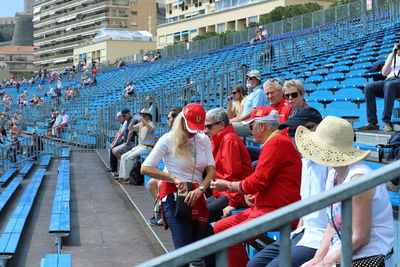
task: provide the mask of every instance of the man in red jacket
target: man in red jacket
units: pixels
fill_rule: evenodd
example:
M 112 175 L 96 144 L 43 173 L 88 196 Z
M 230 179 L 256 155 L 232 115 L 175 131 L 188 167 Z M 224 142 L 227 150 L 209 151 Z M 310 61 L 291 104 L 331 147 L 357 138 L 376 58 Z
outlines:
M 244 143 L 234 131 L 232 125 L 229 121 L 229 117 L 225 109 L 221 108 L 217 108 L 207 111 L 205 125 L 205 132 L 211 139 L 213 154 L 216 166 L 216 180 L 222 179 L 229 182 L 241 181 L 243 179 L 253 173 L 253 169 L 249 154 Z M 221 219 L 221 215 L 228 216 L 232 210 L 236 209 L 239 204 L 246 206 L 244 199 L 242 194 L 238 192 L 213 190 L 213 195 L 207 199 L 207 203 L 209 210 L 209 223 L 214 222 Z
M 255 195 L 254 204 L 255 205 L 244 211 L 216 222 L 214 226 L 214 232 L 218 233 L 230 228 L 249 221 L 263 215 L 300 200 L 301 166 L 301 159 L 300 155 L 293 145 L 289 137 L 285 134 L 280 133 L 277 128 L 279 124 L 279 117 L 278 112 L 271 107 L 261 106 L 254 110 L 250 118 L 245 122 L 249 124 L 254 137 L 255 141 L 263 144 L 257 166 L 254 173 L 248 176 L 243 181 L 231 182 L 220 179 L 211 183 L 211 188 L 221 191 L 226 190 L 246 194 Z M 248 257 L 244 246 L 240 243 L 230 247 L 228 250 L 228 258 L 230 267 L 238 266 L 239 267 L 245 266 L 248 261 Z

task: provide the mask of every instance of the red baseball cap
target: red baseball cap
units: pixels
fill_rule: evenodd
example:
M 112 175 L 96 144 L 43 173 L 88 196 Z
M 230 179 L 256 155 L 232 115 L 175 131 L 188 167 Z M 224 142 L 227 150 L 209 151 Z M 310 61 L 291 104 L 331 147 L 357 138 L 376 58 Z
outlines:
M 187 130 L 191 133 L 197 133 L 201 131 L 204 131 L 205 125 L 205 121 L 206 113 L 204 107 L 201 105 L 196 103 L 192 103 L 185 106 L 182 111 L 183 117 L 184 118 Z
M 279 121 L 279 115 L 277 111 L 271 107 L 269 106 L 264 105 L 256 108 L 252 113 L 251 117 L 243 122 L 243 124 L 248 124 L 257 119 L 258 120 L 262 121 L 273 120 Z

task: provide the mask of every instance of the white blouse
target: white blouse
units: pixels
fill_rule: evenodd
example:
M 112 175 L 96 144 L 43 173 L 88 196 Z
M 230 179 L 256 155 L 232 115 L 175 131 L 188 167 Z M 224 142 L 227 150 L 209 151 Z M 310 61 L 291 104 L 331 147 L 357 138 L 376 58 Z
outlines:
M 208 166 L 215 166 L 214 159 L 212 153 L 212 148 L 210 139 L 204 133 L 197 133 L 194 137 L 189 139 L 189 146 L 193 156 L 191 161 L 187 161 L 177 158 L 172 152 L 172 135 L 170 131 L 160 138 L 151 152 L 142 165 L 145 166 L 156 166 L 162 158 L 163 160 L 168 172 L 186 182 L 193 182 L 200 183 L 204 180 L 202 176 L 204 169 Z

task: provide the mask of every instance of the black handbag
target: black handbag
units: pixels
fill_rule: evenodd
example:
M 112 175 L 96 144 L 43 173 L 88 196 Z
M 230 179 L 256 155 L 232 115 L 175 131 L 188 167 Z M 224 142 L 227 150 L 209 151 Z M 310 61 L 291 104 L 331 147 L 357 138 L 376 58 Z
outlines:
M 355 267 L 384 267 L 385 265 L 384 260 L 385 262 L 385 256 L 383 255 L 378 255 L 374 256 L 357 259 L 352 261 L 352 266 Z M 338 267 L 342 266 L 341 265 L 339 262 L 335 265 Z
M 188 193 L 189 192 L 193 190 L 193 183 L 189 182 L 187 182 L 186 181 L 188 190 L 184 193 L 181 193 L 177 195 L 176 203 L 175 216 L 176 218 L 185 219 L 191 219 L 192 215 L 192 207 L 187 205 L 188 204 L 184 202 L 186 197 Z

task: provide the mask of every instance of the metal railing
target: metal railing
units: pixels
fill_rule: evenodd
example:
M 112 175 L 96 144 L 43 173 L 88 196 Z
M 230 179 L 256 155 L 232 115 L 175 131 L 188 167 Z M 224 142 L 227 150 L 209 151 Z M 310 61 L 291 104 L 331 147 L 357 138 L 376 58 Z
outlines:
M 394 21 L 398 15 L 394 13 L 399 11 L 400 5 L 399 1 L 377 0 L 372 0 L 372 10 L 366 10 L 366 0 L 359 1 L 326 9 L 275 22 L 264 25 L 270 36 L 275 36 L 280 35 L 298 30 L 310 28 L 316 28 L 328 24 L 341 22 L 348 23 L 349 25 L 353 24 L 355 19 L 361 21 L 362 29 L 354 33 L 359 37 L 366 34 L 375 27 L 380 27 L 374 21 L 379 22 L 379 19 L 373 20 L 368 19 L 368 16 L 373 16 L 376 14 L 387 12 Z M 181 54 L 197 52 L 201 51 L 204 52 L 215 49 L 221 48 L 225 46 L 240 43 L 247 42 L 255 36 L 255 31 L 256 27 L 230 33 L 225 36 L 206 39 L 198 41 L 193 41 L 189 43 L 180 43 L 168 46 L 161 49 L 157 49 L 163 56 L 173 56 Z M 338 36 L 336 41 L 341 41 L 342 37 Z
M 280 228 L 280 266 L 291 266 L 291 244 L 290 240 L 291 222 L 303 216 L 326 207 L 342 200 L 342 247 L 341 266 L 348 267 L 352 266 L 352 197 L 393 179 L 400 176 L 400 161 L 396 161 L 369 174 L 364 175 L 345 184 L 339 185 L 318 195 L 309 198 L 305 200 L 299 201 L 270 213 L 257 218 L 247 223 L 243 224 L 237 226 L 215 235 L 196 242 L 174 251 L 138 265 L 138 267 L 150 267 L 154 266 L 163 267 L 180 266 L 194 260 L 211 254 L 216 253 L 216 265 L 226 267 L 227 263 L 228 248 L 233 245 L 255 237 L 275 228 Z

